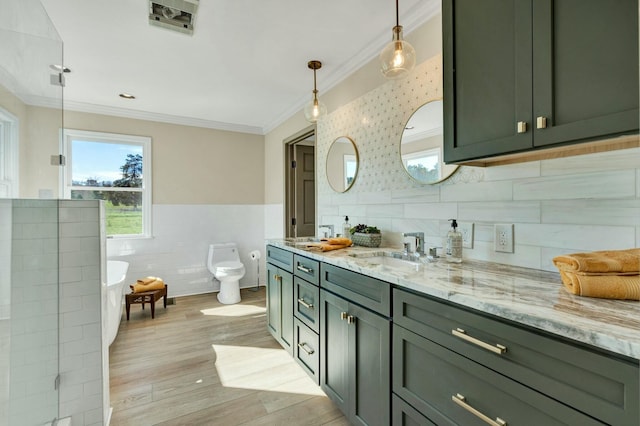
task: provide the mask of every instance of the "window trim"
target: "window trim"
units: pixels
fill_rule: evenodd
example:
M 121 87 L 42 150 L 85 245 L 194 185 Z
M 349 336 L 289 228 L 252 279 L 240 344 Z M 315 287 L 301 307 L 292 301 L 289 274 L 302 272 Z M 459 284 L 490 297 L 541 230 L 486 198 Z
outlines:
M 4 159 L 0 165 L 0 186 L 6 188 L 6 198 L 19 198 L 19 119 L 14 115 L 5 109 L 0 107 L 0 132 L 2 132 L 0 139 L 0 159 Z
M 142 218 L 142 234 L 108 235 L 108 238 L 121 239 L 152 238 L 152 190 L 151 137 L 89 131 L 65 128 L 62 133 L 61 143 L 62 141 L 61 151 L 65 157 L 65 165 L 60 168 L 60 194 L 63 194 L 63 198 L 70 199 L 72 187 L 71 171 L 72 160 L 71 143 L 73 140 L 80 139 L 92 142 L 137 145 L 141 146 L 143 151 L 143 169 L 142 196 L 142 209 L 143 213 Z M 94 189 L 91 187 L 82 187 L 85 189 Z M 99 190 L 104 190 L 104 188 L 95 188 Z

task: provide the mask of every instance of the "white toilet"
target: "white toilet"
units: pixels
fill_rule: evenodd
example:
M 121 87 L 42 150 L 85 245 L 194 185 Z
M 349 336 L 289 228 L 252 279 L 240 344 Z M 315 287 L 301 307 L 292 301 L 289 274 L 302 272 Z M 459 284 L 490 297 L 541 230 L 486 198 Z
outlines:
M 220 283 L 220 291 L 217 297 L 220 302 L 224 304 L 233 304 L 241 301 L 240 293 L 239 281 L 245 274 L 245 267 L 240 261 L 237 248 L 235 243 L 216 243 L 209 246 L 207 266 L 209 270 Z

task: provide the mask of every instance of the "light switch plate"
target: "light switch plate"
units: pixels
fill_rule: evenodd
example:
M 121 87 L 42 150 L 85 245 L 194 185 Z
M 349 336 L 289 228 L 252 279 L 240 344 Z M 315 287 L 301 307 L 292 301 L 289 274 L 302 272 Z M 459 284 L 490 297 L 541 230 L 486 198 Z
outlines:
M 458 230 L 462 235 L 462 248 L 473 248 L 474 230 L 474 223 L 458 222 Z

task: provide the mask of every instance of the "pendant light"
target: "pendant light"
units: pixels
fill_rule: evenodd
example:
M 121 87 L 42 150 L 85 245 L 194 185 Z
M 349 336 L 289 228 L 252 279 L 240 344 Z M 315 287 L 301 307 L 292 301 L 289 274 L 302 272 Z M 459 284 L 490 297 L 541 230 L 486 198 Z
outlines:
M 415 49 L 407 42 L 403 40 L 402 27 L 399 23 L 398 0 L 396 0 L 396 25 L 392 30 L 393 34 L 392 41 L 385 46 L 379 57 L 381 64 L 381 71 L 386 78 L 393 79 L 403 78 L 414 68 L 416 60 L 415 53 Z
M 327 109 L 324 103 L 320 102 L 317 97 L 318 91 L 316 87 L 316 71 L 322 67 L 322 63 L 316 60 L 308 61 L 308 68 L 312 69 L 314 74 L 314 79 L 313 100 L 306 105 L 304 109 L 304 112 L 306 120 L 313 123 L 317 122 L 318 119 L 323 116 L 327 114 Z

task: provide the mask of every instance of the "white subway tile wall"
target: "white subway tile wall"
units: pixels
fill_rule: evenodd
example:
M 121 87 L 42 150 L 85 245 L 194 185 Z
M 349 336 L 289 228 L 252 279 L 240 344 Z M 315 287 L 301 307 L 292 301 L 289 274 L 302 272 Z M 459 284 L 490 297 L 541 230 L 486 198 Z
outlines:
M 104 281 L 102 276 L 104 251 L 104 236 L 101 232 L 101 206 L 99 201 L 87 201 L 59 200 L 59 240 L 60 332 L 60 370 L 61 380 L 59 397 L 60 417 L 71 417 L 73 425 L 103 425 L 108 411 L 108 342 L 105 341 L 102 322 Z
M 402 166 L 399 153 L 401 135 L 405 124 L 415 109 L 425 103 L 442 97 L 441 55 L 421 63 L 408 78 L 398 81 L 390 81 L 331 113 L 318 123 L 317 153 L 318 220 L 322 223 L 340 225 L 347 214 L 351 223 L 365 223 L 377 226 L 383 230 L 383 243 L 400 246 L 400 232 L 424 231 L 427 246 L 440 246 L 449 227 L 448 218 L 475 223 L 474 248 L 463 250 L 463 258 L 476 259 L 547 270 L 556 271 L 551 261 L 554 256 L 568 252 L 627 248 L 640 246 L 640 148 L 484 168 L 462 166 L 448 181 L 433 185 L 421 185 L 409 177 Z M 343 194 L 333 192 L 327 182 L 325 160 L 330 144 L 339 136 L 349 136 L 354 140 L 359 153 L 360 169 L 352 189 Z M 493 243 L 495 223 L 514 223 L 515 253 L 495 253 Z
M 127 276 L 133 280 L 147 276 L 159 276 L 168 284 L 170 297 L 219 291 L 219 282 L 214 280 L 207 267 L 207 257 L 210 244 L 218 242 L 235 242 L 238 247 L 240 259 L 246 270 L 244 278 L 240 280 L 241 287 L 251 287 L 256 285 L 258 264 L 250 259 L 249 253 L 254 250 L 259 250 L 264 254 L 264 235 L 282 236 L 282 206 L 249 205 L 153 205 L 153 238 L 139 239 L 107 239 L 107 258 L 114 260 L 124 260 L 130 263 Z M 260 261 L 260 285 L 265 285 L 265 259 L 263 255 Z

